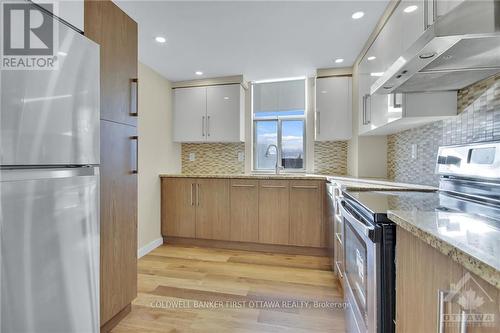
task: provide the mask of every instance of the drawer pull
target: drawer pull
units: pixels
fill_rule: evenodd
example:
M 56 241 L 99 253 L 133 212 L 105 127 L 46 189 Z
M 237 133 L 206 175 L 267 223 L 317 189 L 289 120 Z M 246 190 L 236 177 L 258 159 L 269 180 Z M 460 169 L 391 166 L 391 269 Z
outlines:
M 292 188 L 299 189 L 318 189 L 318 186 L 314 186 L 302 185 L 292 185 Z
M 286 186 L 278 185 L 261 185 L 262 188 L 286 188 Z
M 253 188 L 256 186 L 252 184 L 233 184 L 230 186 L 234 187 L 247 188 Z

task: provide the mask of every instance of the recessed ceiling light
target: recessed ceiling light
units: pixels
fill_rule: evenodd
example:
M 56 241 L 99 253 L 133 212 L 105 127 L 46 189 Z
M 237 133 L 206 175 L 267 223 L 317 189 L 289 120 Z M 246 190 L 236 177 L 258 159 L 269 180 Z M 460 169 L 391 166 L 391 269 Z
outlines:
M 353 19 L 359 19 L 363 17 L 364 16 L 364 12 L 360 11 L 353 13 L 352 16 Z
M 403 10 L 405 13 L 409 13 L 413 12 L 418 9 L 418 6 L 414 5 L 412 5 L 407 7 Z
M 339 58 L 335 60 L 335 63 L 342 63 L 344 60 L 345 59 Z
M 376 58 L 375 56 L 374 56 L 370 56 L 366 59 L 370 61 L 377 59 Z
M 63 56 L 67 56 L 67 53 L 62 51 L 60 51 L 59 50 L 58 55 Z
M 160 43 L 164 43 L 166 42 L 166 38 L 165 38 L 161 36 L 157 36 L 155 39 L 156 42 Z
M 195 74 L 199 76 L 203 75 L 203 72 L 201 71 L 196 71 Z
M 379 77 L 383 76 L 384 72 L 373 72 L 369 74 L 371 75 L 369 76 L 375 77 Z
M 224 99 L 225 100 L 229 100 L 229 97 L 225 96 Z

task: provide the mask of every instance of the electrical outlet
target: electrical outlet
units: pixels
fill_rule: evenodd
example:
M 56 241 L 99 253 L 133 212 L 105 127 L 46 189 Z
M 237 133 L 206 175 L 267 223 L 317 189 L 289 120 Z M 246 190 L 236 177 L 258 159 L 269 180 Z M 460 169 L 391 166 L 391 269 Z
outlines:
M 244 152 L 240 152 L 242 151 L 238 152 L 238 160 L 239 162 L 243 162 L 245 160 L 245 156 Z
M 418 148 L 417 144 L 412 144 L 411 149 L 411 158 L 415 160 L 416 158 L 417 160 L 417 154 Z
M 195 161 L 196 157 L 196 154 L 192 152 L 190 153 L 189 154 L 189 161 Z

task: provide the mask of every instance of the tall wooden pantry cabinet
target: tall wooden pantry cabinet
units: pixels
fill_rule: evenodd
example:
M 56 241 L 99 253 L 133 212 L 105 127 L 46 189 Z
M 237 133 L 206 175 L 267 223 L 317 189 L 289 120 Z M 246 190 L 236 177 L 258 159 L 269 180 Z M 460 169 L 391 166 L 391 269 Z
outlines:
M 85 35 L 100 45 L 101 91 L 101 209 L 100 273 L 100 310 L 101 332 L 109 332 L 130 310 L 132 301 L 137 295 L 137 151 L 138 144 L 137 129 L 137 98 L 138 48 L 137 23 L 125 14 L 119 7 L 109 0 L 85 0 L 84 11 L 84 27 Z

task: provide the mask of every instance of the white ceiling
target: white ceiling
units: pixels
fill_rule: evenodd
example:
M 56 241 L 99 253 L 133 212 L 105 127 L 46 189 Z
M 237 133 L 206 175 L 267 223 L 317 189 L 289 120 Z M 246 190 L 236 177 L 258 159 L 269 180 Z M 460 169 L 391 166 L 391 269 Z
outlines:
M 243 74 L 247 80 L 258 80 L 313 75 L 318 68 L 351 66 L 354 62 L 388 3 L 388 0 L 354 1 L 173 1 L 140 1 L 122 0 L 116 1 L 121 8 L 139 24 L 139 59 L 172 81 L 177 81 L 201 78 L 193 73 L 202 70 L 205 78 L 221 76 Z M 350 16 L 357 11 L 365 11 L 365 17 L 354 21 Z M 156 36 L 163 36 L 168 40 L 164 45 L 154 41 Z M 335 64 L 336 57 L 346 59 L 342 64 Z

